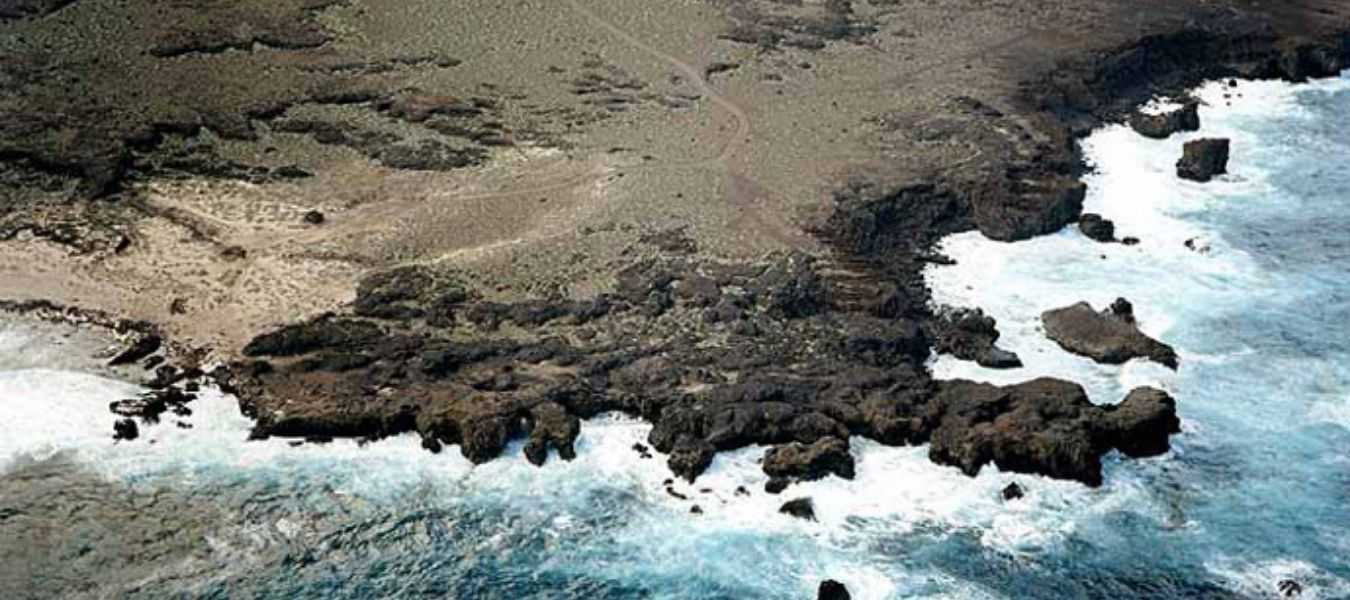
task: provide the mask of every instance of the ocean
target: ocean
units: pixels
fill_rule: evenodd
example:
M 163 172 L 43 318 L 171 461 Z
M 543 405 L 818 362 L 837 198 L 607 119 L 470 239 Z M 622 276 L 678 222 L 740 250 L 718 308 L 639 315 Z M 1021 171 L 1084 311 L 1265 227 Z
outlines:
M 844 581 L 855 598 L 1274 598 L 1279 580 L 1297 580 L 1305 598 L 1350 598 L 1350 218 L 1350 76 L 1307 84 L 1244 82 L 1201 87 L 1203 130 L 1160 141 L 1141 137 L 1122 125 L 1105 127 L 1082 142 L 1092 171 L 1086 208 L 1115 221 L 1118 235 L 1140 237 L 1138 246 L 1093 243 L 1074 228 L 1023 243 L 997 243 L 973 233 L 950 236 L 941 245 L 957 264 L 933 267 L 927 275 L 938 303 L 982 307 L 999 321 L 1002 346 L 1021 354 L 1025 368 L 996 372 L 943 356 L 931 364 L 936 375 L 1008 383 L 1050 374 L 1083 383 L 1096 403 L 1116 402 L 1138 384 L 1162 387 L 1177 397 L 1184 428 L 1165 456 L 1138 461 L 1108 456 L 1102 488 L 987 469 L 976 479 L 928 462 L 925 448 L 892 448 L 854 439 L 858 476 L 796 485 L 780 496 L 766 495 L 756 447 L 720 455 L 705 476 L 668 494 L 663 456 L 645 459 L 632 449 L 651 426 L 616 414 L 584 422 L 576 460 L 533 468 L 516 445 L 500 460 L 474 467 L 454 451 L 431 455 L 411 435 L 362 445 L 352 441 L 292 446 L 286 440 L 245 441 L 250 424 L 230 397 L 209 389 L 192 407 L 194 414 L 144 428 L 140 441 L 113 443 L 108 402 L 136 394 L 136 386 L 80 371 L 65 356 L 85 349 L 15 320 L 0 325 L 0 597 L 551 598 L 811 598 L 822 578 Z M 1176 347 L 1182 362 L 1177 372 L 1141 361 L 1109 367 L 1063 352 L 1039 331 L 1040 312 L 1086 299 L 1099 309 L 1118 297 L 1130 299 L 1144 331 Z M 1185 140 L 1205 136 L 1232 138 L 1231 173 L 1207 184 L 1180 181 L 1172 168 Z M 781 502 L 806 495 L 816 503 L 817 523 L 778 514 Z M 1027 497 L 1005 502 L 998 491 L 1016 480 Z

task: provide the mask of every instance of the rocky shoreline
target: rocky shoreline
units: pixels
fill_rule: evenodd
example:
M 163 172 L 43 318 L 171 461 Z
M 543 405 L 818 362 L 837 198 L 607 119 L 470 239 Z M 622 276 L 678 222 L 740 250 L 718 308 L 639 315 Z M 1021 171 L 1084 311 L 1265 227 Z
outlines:
M 929 444 L 931 459 L 974 476 L 984 465 L 1101 485 L 1101 458 L 1113 450 L 1138 458 L 1167 452 L 1169 436 L 1180 431 L 1174 400 L 1159 390 L 1139 387 L 1116 405 L 1094 406 L 1075 383 L 1044 379 L 1006 387 L 932 379 L 925 365 L 933 349 L 992 366 L 1016 367 L 1016 358 L 996 349 L 996 325 L 982 315 L 934 309 L 921 273 L 942 236 L 975 229 L 994 240 L 1015 241 L 1054 232 L 1080 219 L 1085 191 L 1077 139 L 1102 123 L 1128 120 L 1141 102 L 1158 95 L 1178 95 L 1202 80 L 1232 77 L 1298 80 L 1334 75 L 1350 63 L 1350 36 L 1324 28 L 1307 37 L 1259 15 L 1217 9 L 1196 11 L 1184 24 L 1123 46 L 1090 53 L 1028 77 L 1012 114 L 969 98 L 965 109 L 1003 127 L 1034 122 L 1039 136 L 991 148 L 983 167 L 899 184 L 857 180 L 835 193 L 829 216 L 811 231 L 831 251 L 823 256 L 784 251 L 755 260 L 721 260 L 680 250 L 619 265 L 613 290 L 583 299 L 533 294 L 506 300 L 452 270 L 420 265 L 375 270 L 360 279 L 350 306 L 255 336 L 244 348 L 213 350 L 229 361 L 212 375 L 256 423 L 254 437 L 371 438 L 416 431 L 431 452 L 453 444 L 474 463 L 493 459 L 513 440 L 525 438 L 527 459 L 543 465 L 552 450 L 566 461 L 586 417 L 619 410 L 652 422 L 651 444 L 679 477 L 694 481 L 720 452 L 755 445 L 769 446 L 764 466 L 774 492 L 795 481 L 853 473 L 847 439 L 855 434 L 889 445 Z M 467 102 L 362 89 L 318 88 L 305 97 L 261 107 L 253 113 L 284 130 L 350 149 L 398 169 L 455 169 L 482 160 L 495 137 L 471 134 L 468 148 L 430 141 L 413 147 L 376 133 L 278 117 L 291 103 L 370 104 L 399 120 L 461 134 L 464 127 L 495 131 L 497 101 Z M 25 148 L 0 146 L 2 162 L 17 168 L 8 181 L 25 190 L 54 185 L 47 177 L 72 173 L 93 197 L 119 192 L 128 174 L 161 175 L 164 164 L 237 176 L 240 168 L 195 155 L 168 161 L 174 138 L 206 127 L 247 136 L 251 120 L 242 129 L 197 121 L 126 129 L 123 148 L 85 147 L 73 155 L 53 157 Z M 28 231 L 79 248 L 118 248 L 121 240 L 94 210 L 66 230 L 30 220 L 49 206 L 41 203 L 6 212 L 0 239 Z M 187 39 L 181 53 L 211 52 L 244 44 L 323 44 L 311 26 L 289 29 L 306 40 L 268 34 L 275 22 L 263 20 L 250 40 Z M 163 390 L 199 378 L 204 348 L 180 352 L 184 366 L 164 376 Z M 5 140 L 27 139 L 46 124 L 29 122 L 5 133 Z M 295 12 L 272 15 L 281 24 L 307 21 L 312 2 Z M 282 166 L 255 173 L 259 181 L 301 173 Z M 132 341 L 136 362 L 151 357 L 150 342 Z M 139 341 L 162 336 L 150 323 L 138 323 Z M 14 304 L 4 308 L 70 314 L 64 309 Z M 1167 363 L 1161 349 L 1137 352 Z

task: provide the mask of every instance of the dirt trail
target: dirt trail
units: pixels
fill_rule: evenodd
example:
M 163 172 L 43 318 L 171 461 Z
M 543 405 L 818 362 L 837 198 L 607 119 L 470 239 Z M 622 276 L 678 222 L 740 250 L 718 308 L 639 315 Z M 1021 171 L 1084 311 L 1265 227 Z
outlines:
M 718 93 L 708 82 L 700 70 L 676 57 L 650 45 L 621 28 L 607 21 L 576 0 L 567 0 L 568 6 L 594 23 L 632 46 L 668 63 L 683 74 L 691 82 L 713 103 L 730 114 L 736 123 L 735 130 L 716 157 L 702 161 L 680 165 L 687 167 L 703 164 L 723 163 L 738 151 L 748 140 L 750 133 L 750 119 L 744 110 L 734 102 Z

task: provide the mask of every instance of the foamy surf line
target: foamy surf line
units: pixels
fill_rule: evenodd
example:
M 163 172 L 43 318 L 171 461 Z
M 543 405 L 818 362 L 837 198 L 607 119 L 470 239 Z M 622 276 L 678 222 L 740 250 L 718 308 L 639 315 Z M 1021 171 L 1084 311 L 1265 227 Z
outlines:
M 114 442 L 108 403 L 140 391 L 135 385 L 67 371 L 29 370 L 0 373 L 0 397 L 6 398 L 17 434 L 0 441 L 0 458 L 40 460 L 63 450 L 111 478 L 138 478 L 159 473 L 197 472 L 212 469 L 292 477 L 324 476 L 341 491 L 373 497 L 410 490 L 430 482 L 465 493 L 526 499 L 556 496 L 549 500 L 568 504 L 585 486 L 627 489 L 652 506 L 686 514 L 695 503 L 706 512 L 693 522 L 749 532 L 800 531 L 830 535 L 859 528 L 852 519 L 873 519 L 892 534 L 932 523 L 955 529 L 980 528 L 988 545 L 1013 550 L 1051 547 L 1062 532 L 1071 531 L 1080 506 L 1123 504 L 1127 499 L 1091 491 L 1075 483 L 999 472 L 992 467 L 975 479 L 928 461 L 925 447 L 892 448 L 858 437 L 852 441 L 859 472 L 851 482 L 834 478 L 794 485 L 779 496 L 762 492 L 767 477 L 759 466 L 765 448 L 754 447 L 719 454 L 710 468 L 696 483 L 673 482 L 662 455 L 643 460 L 632 446 L 645 443 L 652 425 L 619 414 L 604 415 L 584 422 L 575 461 L 563 461 L 554 454 L 542 469 L 524 461 L 521 441 L 510 445 L 502 457 L 476 467 L 452 449 L 439 455 L 426 452 L 415 435 L 403 435 L 363 445 L 351 440 L 293 446 L 285 439 L 246 441 L 252 422 L 240 415 L 234 399 L 208 387 L 193 404 L 189 430 L 168 421 L 143 428 L 143 438 L 130 442 Z M 810 496 L 818 507 L 818 524 L 777 515 L 783 500 Z M 1005 508 L 998 492 L 1014 479 L 1029 487 L 1028 501 Z M 664 491 L 668 487 L 689 498 L 679 499 Z
M 1189 505 L 1147 485 L 1140 493 L 1155 504 L 1175 504 L 1185 534 L 1172 542 L 1195 550 L 1212 582 L 1244 597 L 1272 597 L 1279 581 L 1303 582 L 1304 597 L 1339 598 L 1350 595 L 1350 571 L 1323 548 L 1345 550 L 1344 510 L 1327 505 L 1339 501 L 1322 494 L 1283 500 L 1269 478 L 1298 462 L 1300 475 L 1280 475 L 1281 479 L 1321 478 L 1344 481 L 1344 461 L 1333 454 L 1350 426 L 1349 371 L 1332 343 L 1331 354 L 1305 356 L 1296 345 L 1318 325 L 1296 321 L 1318 316 L 1318 296 L 1328 299 L 1326 335 L 1337 336 L 1336 299 L 1344 293 L 1344 269 L 1325 266 L 1323 255 L 1291 256 L 1287 247 L 1251 236 L 1284 234 L 1305 237 L 1315 251 L 1318 238 L 1305 230 L 1290 234 L 1275 227 L 1320 214 L 1335 220 L 1341 205 L 1301 194 L 1307 188 L 1290 183 L 1291 173 L 1312 180 L 1327 178 L 1329 201 L 1342 168 L 1330 163 L 1319 171 L 1317 161 L 1347 154 L 1346 139 L 1327 132 L 1345 121 L 1320 106 L 1350 93 L 1350 76 L 1296 86 L 1280 82 L 1212 82 L 1194 91 L 1201 104 L 1202 130 L 1153 141 L 1122 125 L 1106 126 L 1081 142 L 1092 168 L 1084 210 L 1115 222 L 1117 237 L 1140 237 L 1140 245 L 1098 244 L 1071 227 L 1050 236 L 1009 244 L 990 241 L 974 232 L 947 237 L 941 247 L 957 264 L 930 267 L 926 274 L 936 304 L 982 308 L 998 321 L 999 345 L 1020 355 L 1025 367 L 1001 372 L 942 355 L 931 363 L 935 376 L 1009 384 L 1045 375 L 1080 382 L 1097 403 L 1114 403 L 1136 385 L 1161 386 L 1177 397 L 1184 430 L 1169 455 L 1147 461 L 1126 461 L 1107 473 L 1107 488 L 1127 481 L 1169 479 L 1164 473 L 1187 473 L 1178 484 L 1215 489 L 1196 493 L 1214 505 Z M 1176 373 L 1142 360 L 1111 367 L 1068 353 L 1043 334 L 1040 313 L 1085 300 L 1100 310 L 1119 296 L 1133 301 L 1143 332 L 1174 345 L 1182 361 Z M 1174 163 L 1186 141 L 1203 137 L 1227 137 L 1234 149 L 1227 174 L 1203 185 L 1176 178 Z M 1286 536 L 1282 521 L 1288 519 L 1310 533 Z M 1245 524 L 1230 511 L 1261 509 Z M 1260 530 L 1272 534 L 1260 543 L 1242 542 Z M 1339 241 L 1326 241 L 1333 257 Z
M 1272 189 L 1267 177 L 1272 158 L 1251 123 L 1277 114 L 1293 120 L 1312 118 L 1297 101 L 1298 93 L 1350 91 L 1350 76 L 1299 86 L 1273 81 L 1243 81 L 1235 89 L 1224 82 L 1211 82 L 1193 91 L 1201 101 L 1202 129 L 1158 141 L 1140 136 L 1124 125 L 1108 125 L 1082 141 L 1085 158 L 1092 167 L 1083 212 L 1100 214 L 1115 223 L 1118 237 L 1135 236 L 1143 239 L 1139 246 L 1095 243 L 1071 227 L 1050 235 L 1012 244 L 991 241 L 974 231 L 943 239 L 939 248 L 957 262 L 954 266 L 931 265 L 925 274 L 937 305 L 980 307 L 998 320 L 1001 346 L 1020 354 L 1026 367 L 1002 372 L 942 355 L 931 365 L 936 376 L 1008 384 L 1044 375 L 1079 380 L 1096 402 L 1115 402 L 1133 386 L 1149 384 L 1175 390 L 1176 376 L 1165 369 L 1136 361 L 1122 368 L 1098 365 L 1086 358 L 1068 354 L 1044 336 L 1039 322 L 1041 312 L 1085 300 L 1100 309 L 1122 295 L 1133 302 L 1144 333 L 1165 339 L 1178 319 L 1193 318 L 1200 310 L 1209 314 L 1238 312 L 1254 297 L 1268 292 L 1272 280 L 1248 253 L 1234 247 L 1214 226 L 1193 218 L 1235 197 L 1271 195 Z M 1177 179 L 1174 164 L 1184 142 L 1203 137 L 1229 137 L 1236 149 L 1228 174 L 1204 185 Z M 1183 362 L 1223 360 L 1226 356 L 1206 354 L 1188 347 L 1184 342 L 1176 345 Z M 1203 260 L 1187 244 L 1188 240 L 1204 252 Z M 1250 351 L 1235 347 L 1233 354 Z
M 853 481 L 828 480 L 795 485 L 779 497 L 763 493 L 762 447 L 720 454 L 709 471 L 694 484 L 678 482 L 669 487 L 687 500 L 667 493 L 665 456 L 642 459 L 632 446 L 646 441 L 651 425 L 622 415 L 603 415 L 584 423 L 576 461 L 562 461 L 553 455 L 542 469 L 523 460 L 519 441 L 501 458 L 476 467 L 453 451 L 434 455 L 423 450 L 414 434 L 365 444 L 340 439 L 329 444 L 292 446 L 285 440 L 246 441 L 250 422 L 239 414 L 234 399 L 209 388 L 192 405 L 191 430 L 166 422 L 142 429 L 142 438 L 131 442 L 113 442 L 107 402 L 138 392 L 134 385 L 74 372 L 50 370 L 0 372 L 0 398 L 7 398 L 16 430 L 27 433 L 0 441 L 0 471 L 62 453 L 100 476 L 141 486 L 215 486 L 237 480 L 285 482 L 294 489 L 313 489 L 395 507 L 409 503 L 477 506 L 510 513 L 533 514 L 543 506 L 554 513 L 544 533 L 566 539 L 589 533 L 577 525 L 596 519 L 596 510 L 623 510 L 622 527 L 604 532 L 606 543 L 656 553 L 637 567 L 675 579 L 689 564 L 666 564 L 654 556 L 710 556 L 699 571 L 731 581 L 759 562 L 779 565 L 765 573 L 761 592 L 771 596 L 787 584 L 807 594 L 823 577 L 848 581 L 856 598 L 887 598 L 937 589 L 954 598 L 996 597 L 939 571 L 873 565 L 862 551 L 878 536 L 905 536 L 917 529 L 976 532 L 983 546 L 1012 554 L 1051 552 L 1084 519 L 1137 502 L 1138 489 L 1104 494 L 1071 483 L 999 473 L 991 468 L 975 480 L 928 461 L 925 448 L 891 448 L 855 439 L 858 474 Z M 784 500 L 811 496 L 820 521 L 804 522 L 777 512 Z M 1004 506 L 998 491 L 1015 478 L 1030 490 L 1016 506 Z M 629 497 L 633 502 L 605 509 L 594 504 L 596 497 Z M 618 578 L 635 565 L 619 565 Z M 736 492 L 741 486 L 751 491 L 747 497 Z M 704 512 L 691 515 L 694 504 Z

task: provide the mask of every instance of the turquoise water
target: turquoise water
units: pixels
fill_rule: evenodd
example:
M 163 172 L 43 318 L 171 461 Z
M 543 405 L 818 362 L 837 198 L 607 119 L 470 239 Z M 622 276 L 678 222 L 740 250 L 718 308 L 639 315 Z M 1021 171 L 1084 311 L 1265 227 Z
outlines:
M 0 439 L 0 597 L 204 596 L 211 597 L 708 598 L 808 598 L 822 578 L 843 580 L 857 598 L 1276 598 L 1275 583 L 1289 577 L 1304 584 L 1304 599 L 1350 597 L 1350 219 L 1350 77 L 1298 87 L 1271 82 L 1202 88 L 1204 131 L 1163 141 L 1144 139 L 1121 127 L 1105 128 L 1083 143 L 1094 164 L 1088 208 L 1116 221 L 1119 234 L 1141 237 L 1139 246 L 1099 245 L 1070 230 L 1028 242 L 1001 245 L 967 233 L 944 242 L 959 264 L 928 273 L 939 301 L 983 307 L 999 320 L 1005 346 L 1020 353 L 1027 368 L 999 373 L 943 357 L 932 366 L 937 374 L 1002 382 L 1053 374 L 1083 382 L 1097 402 L 1115 402 L 1136 384 L 1163 386 L 1179 399 L 1184 431 L 1169 455 L 1137 462 L 1109 457 L 1102 489 L 988 470 L 975 480 L 927 462 L 925 448 L 889 448 L 857 440 L 858 478 L 801 484 L 780 497 L 764 495 L 758 448 L 722 455 L 696 486 L 676 485 L 687 501 L 666 494 L 663 457 L 644 461 L 630 448 L 650 427 L 622 417 L 603 417 L 584 424 L 577 461 L 532 468 L 516 446 L 501 460 L 474 467 L 450 451 L 433 457 L 408 436 L 368 445 L 289 446 L 285 441 L 245 442 L 248 425 L 229 398 L 211 393 L 195 404 L 191 430 L 162 424 L 135 444 L 112 444 L 106 403 L 135 391 L 126 385 L 79 373 L 0 363 L 0 398 L 11 434 Z M 1133 300 L 1144 330 L 1176 346 L 1183 360 L 1178 373 L 1148 364 L 1101 366 L 1060 351 L 1037 331 L 1039 312 L 1083 299 L 1100 306 L 1120 295 Z M 1170 173 L 1183 141 L 1200 134 L 1233 137 L 1233 173 L 1207 185 L 1180 182 Z M 776 514 L 782 500 L 811 495 L 821 521 L 810 524 Z M 0 324 L 0 350 L 22 347 L 29 331 Z M 997 492 L 1011 480 L 1025 486 L 1027 498 L 1005 504 Z

